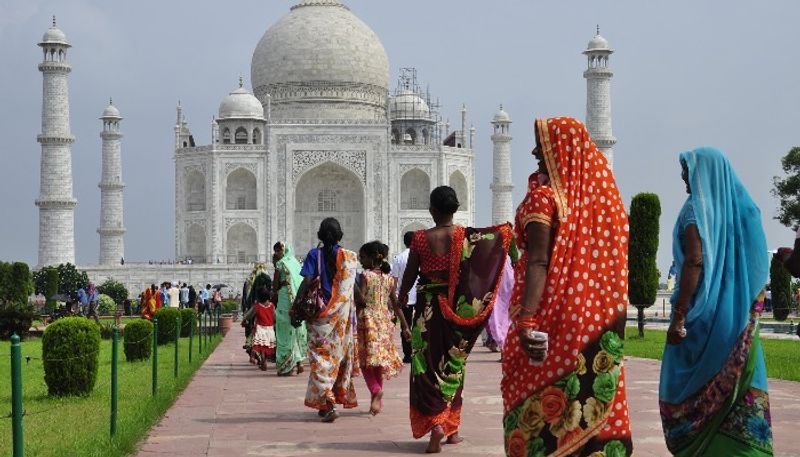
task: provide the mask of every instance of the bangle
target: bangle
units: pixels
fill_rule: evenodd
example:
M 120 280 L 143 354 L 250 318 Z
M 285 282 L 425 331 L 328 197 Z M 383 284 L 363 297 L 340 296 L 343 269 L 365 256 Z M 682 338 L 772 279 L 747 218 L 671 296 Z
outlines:
M 538 323 L 535 318 L 531 317 L 526 317 L 528 318 L 519 319 L 515 322 L 518 328 L 527 329 L 535 329 L 539 327 Z

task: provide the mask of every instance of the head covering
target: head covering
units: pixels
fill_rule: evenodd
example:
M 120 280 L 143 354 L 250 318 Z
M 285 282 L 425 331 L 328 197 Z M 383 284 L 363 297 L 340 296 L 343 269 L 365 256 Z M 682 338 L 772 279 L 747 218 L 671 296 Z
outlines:
M 245 308 L 249 309 L 255 302 L 254 286 L 259 275 L 264 274 L 266 275 L 268 270 L 266 264 L 260 262 L 255 264 L 253 269 L 251 273 L 246 282 L 245 288 L 248 292 L 247 297 L 244 301 Z
M 300 275 L 301 265 L 295 256 L 291 244 L 280 242 L 284 249 L 284 253 L 281 259 L 278 260 L 275 265 L 276 269 L 283 271 L 287 281 L 289 282 L 289 298 L 293 301 L 297 291 L 304 278 Z
M 678 345 L 666 345 L 661 372 L 671 374 L 662 378 L 660 384 L 660 400 L 677 404 L 706 384 L 720 370 L 748 324 L 751 307 L 767 281 L 769 265 L 766 240 L 761 221 L 761 214 L 723 153 L 715 148 L 703 147 L 680 154 L 680 161 L 687 165 L 690 193 L 683 211 L 693 210 L 702 243 L 703 273 L 686 318 L 687 339 Z M 673 232 L 673 253 L 678 274 L 673 302 L 680 290 L 680 274 L 685 260 L 679 235 L 682 228 L 678 222 Z M 757 369 L 754 386 L 762 376 Z
M 575 369 L 575 357 L 591 342 L 597 341 L 603 333 L 625 319 L 628 283 L 627 278 L 628 218 L 607 159 L 591 139 L 583 124 L 568 116 L 546 119 L 537 119 L 535 124 L 554 196 L 558 220 L 550 260 L 545 287 L 535 318 L 540 330 L 550 334 L 550 347 L 558 350 L 562 357 L 550 356 L 533 377 L 531 391 L 536 391 L 553 383 Z M 529 180 L 529 190 L 535 190 L 543 182 L 535 172 Z M 517 227 L 518 237 L 523 238 L 525 227 Z M 514 303 L 516 314 L 523 303 Z

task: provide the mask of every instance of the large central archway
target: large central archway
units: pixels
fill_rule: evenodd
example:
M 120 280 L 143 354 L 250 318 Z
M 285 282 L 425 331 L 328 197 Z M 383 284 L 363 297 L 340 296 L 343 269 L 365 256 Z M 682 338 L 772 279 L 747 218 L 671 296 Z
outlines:
M 304 252 L 318 243 L 316 235 L 320 222 L 327 217 L 334 217 L 338 219 L 345 234 L 341 245 L 352 250 L 358 250 L 365 240 L 364 188 L 357 176 L 348 170 L 336 164 L 326 162 L 308 171 L 297 181 L 295 189 L 295 204 L 293 240 L 298 253 Z

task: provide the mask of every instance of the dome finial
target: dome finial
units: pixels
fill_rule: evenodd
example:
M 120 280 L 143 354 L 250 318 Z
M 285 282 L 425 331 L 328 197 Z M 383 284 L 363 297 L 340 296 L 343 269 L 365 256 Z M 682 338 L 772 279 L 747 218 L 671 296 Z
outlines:
M 52 17 L 52 26 L 55 27 L 56 27 L 56 17 L 54 14 Z
M 503 105 L 502 102 L 499 106 L 500 111 L 503 111 Z
M 596 35 L 600 36 L 600 31 L 599 24 L 597 24 L 596 27 Z
M 239 88 L 242 88 L 243 86 L 243 76 L 240 72 L 239 79 Z
M 111 96 L 109 99 L 109 105 L 113 105 L 113 99 Z

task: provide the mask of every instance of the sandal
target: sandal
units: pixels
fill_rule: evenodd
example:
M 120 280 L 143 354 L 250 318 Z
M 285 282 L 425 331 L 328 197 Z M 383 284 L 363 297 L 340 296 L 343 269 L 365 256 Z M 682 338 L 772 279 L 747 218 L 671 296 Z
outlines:
M 332 423 L 339 417 L 338 413 L 335 408 L 333 408 L 326 412 L 326 413 L 322 419 L 321 422 L 326 423 Z

